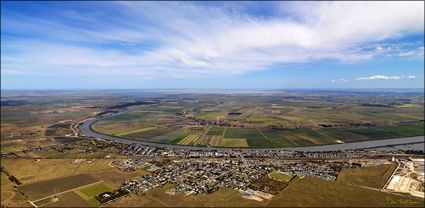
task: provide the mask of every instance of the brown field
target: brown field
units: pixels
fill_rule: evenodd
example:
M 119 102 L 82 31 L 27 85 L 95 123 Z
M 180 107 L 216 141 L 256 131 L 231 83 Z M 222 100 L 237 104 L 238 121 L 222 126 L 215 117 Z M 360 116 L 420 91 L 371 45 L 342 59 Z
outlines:
M 109 163 L 113 161 L 112 159 L 97 159 L 91 162 L 92 163 L 80 162 L 76 163 L 76 160 L 72 159 L 44 159 L 40 161 L 36 161 L 32 159 L 2 159 L 1 162 L 5 168 L 22 182 L 25 184 L 37 182 L 52 179 L 70 176 L 77 174 L 86 174 L 98 180 L 102 180 L 110 184 L 117 186 L 121 185 L 122 181 L 131 178 L 139 177 L 148 173 L 143 170 L 139 170 L 132 172 L 123 172 L 113 167 L 109 166 Z
M 213 206 L 228 207 L 245 207 L 249 206 L 252 207 L 265 205 L 263 201 L 262 203 L 242 198 L 238 192 L 234 190 L 225 188 L 219 190 L 211 194 L 187 195 L 181 193 L 173 196 L 168 194 L 164 192 L 172 187 L 172 185 L 167 185 L 163 187 L 151 190 L 145 193 L 140 196 L 134 195 L 129 196 L 110 203 L 106 206 L 111 207 L 129 207 L 133 206 L 140 207 L 209 207 Z
M 303 178 L 296 178 L 281 192 L 274 197 L 267 205 L 273 207 L 279 206 L 294 207 L 304 206 L 311 207 L 384 207 L 388 206 L 395 207 L 423 207 L 424 203 L 422 199 L 391 194 L 359 187 L 346 185 L 334 182 L 326 181 L 308 177 Z
M 17 189 L 21 191 L 32 200 L 36 200 L 45 197 L 69 190 L 70 189 L 74 189 L 97 181 L 98 180 L 86 174 L 77 175 L 48 180 L 38 182 L 19 186 Z
M 222 146 L 223 142 L 223 140 L 224 140 L 222 136 L 209 136 L 210 138 L 209 145 L 214 146 Z
M 345 184 L 364 186 L 381 189 L 382 188 L 393 172 L 397 166 L 396 164 L 382 164 L 384 165 L 370 166 L 363 167 L 357 168 L 346 168 L 342 169 L 337 178 L 337 182 Z
M 226 147 L 248 147 L 248 144 L 245 138 L 225 138 L 223 141 L 223 146 Z
M 267 174 L 265 175 L 256 181 L 251 185 L 253 189 L 269 193 L 275 195 L 288 186 L 289 183 L 288 182 L 284 182 L 278 181 L 271 179 Z M 269 188 L 268 189 L 268 191 L 265 191 L 265 187 Z
M 203 136 L 200 136 L 196 142 L 196 145 L 204 145 L 208 144 L 208 136 L 207 136 L 201 135 Z
M 201 135 L 191 134 L 189 135 L 177 143 L 177 144 L 182 145 L 189 145 L 191 143 L 195 143 L 199 137 Z

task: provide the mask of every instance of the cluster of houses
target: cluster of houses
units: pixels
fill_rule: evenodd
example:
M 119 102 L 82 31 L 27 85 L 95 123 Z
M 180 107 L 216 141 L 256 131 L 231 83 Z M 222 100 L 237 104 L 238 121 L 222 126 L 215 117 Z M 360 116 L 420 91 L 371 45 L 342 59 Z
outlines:
M 234 149 L 212 150 L 208 150 L 208 149 L 200 151 L 196 150 L 190 150 L 175 148 L 162 149 L 154 147 L 145 146 L 140 144 L 128 144 L 126 147 L 122 148 L 121 154 L 128 156 L 158 157 L 187 158 L 240 158 L 295 158 L 304 159 L 308 158 L 321 159 L 353 159 L 364 158 L 370 154 L 365 154 L 358 150 L 354 151 L 344 151 L 322 152 L 306 152 L 277 149 L 263 150 L 252 149 L 238 150 Z
M 179 192 L 187 194 L 211 193 L 222 187 L 231 188 L 237 190 L 247 190 L 250 185 L 273 170 L 277 170 L 301 176 L 307 176 L 319 178 L 327 180 L 335 180 L 338 170 L 332 166 L 328 166 L 326 163 L 322 164 L 315 164 L 300 162 L 291 162 L 280 160 L 218 160 L 210 159 L 204 160 L 190 159 L 184 160 L 173 160 L 159 168 L 154 174 L 147 175 L 135 180 L 126 180 L 121 188 L 131 193 L 141 193 L 154 188 L 159 187 L 168 183 L 174 184 L 173 193 Z

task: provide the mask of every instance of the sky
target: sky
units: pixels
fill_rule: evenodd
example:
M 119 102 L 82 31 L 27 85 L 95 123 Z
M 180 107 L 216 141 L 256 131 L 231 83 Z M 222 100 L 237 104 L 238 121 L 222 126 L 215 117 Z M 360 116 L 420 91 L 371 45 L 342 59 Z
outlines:
M 424 88 L 424 1 L 408 2 L 359 2 L 199 2 L 134 2 L 116 1 L 97 2 L 7 2 L 1 1 L 1 89 L 172 89 L 176 88 L 203 89 L 258 89 L 313 88 Z

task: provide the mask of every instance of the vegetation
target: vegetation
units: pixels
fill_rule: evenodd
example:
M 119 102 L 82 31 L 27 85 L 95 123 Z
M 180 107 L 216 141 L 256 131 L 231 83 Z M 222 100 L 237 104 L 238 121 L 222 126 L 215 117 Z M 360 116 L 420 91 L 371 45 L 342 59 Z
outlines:
M 268 174 L 269 179 L 270 178 L 277 181 L 284 182 L 288 182 L 292 180 L 295 176 L 295 175 L 284 173 L 275 171 Z
M 417 198 L 412 198 L 405 196 L 396 195 L 355 186 L 351 186 L 333 182 L 307 177 L 303 178 L 298 178 L 292 181 L 289 186 L 273 198 L 271 202 L 267 204 L 267 206 L 274 207 L 280 206 L 289 207 L 298 207 L 302 206 L 307 207 L 387 207 L 424 207 L 424 200 Z
M 55 179 L 47 180 L 29 184 L 25 184 L 17 188 L 24 193 L 32 200 L 34 200 L 49 196 L 71 189 L 77 188 L 97 181 L 96 179 L 88 175 L 79 175 L 71 176 Z
M 391 176 L 391 175 L 395 170 L 397 168 L 397 164 L 381 164 L 383 165 L 369 166 L 357 168 L 346 168 L 342 169 L 338 176 L 337 181 L 341 183 L 353 185 L 364 186 L 380 189 L 383 188 L 384 185 Z

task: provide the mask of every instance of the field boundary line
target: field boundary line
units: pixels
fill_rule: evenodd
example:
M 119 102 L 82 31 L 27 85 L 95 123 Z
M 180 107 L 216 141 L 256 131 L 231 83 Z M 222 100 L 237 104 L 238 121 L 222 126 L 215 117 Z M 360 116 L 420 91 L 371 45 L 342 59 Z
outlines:
M 266 140 L 270 141 L 270 140 L 258 127 L 256 128 L 259 133 L 260 131 L 260 133 Z
M 384 191 L 388 185 L 391 181 L 394 176 L 395 172 L 399 169 L 400 165 L 401 164 L 397 162 L 397 166 L 394 170 L 393 172 L 388 179 L 382 188 Z
M 283 138 L 289 141 L 297 146 L 302 146 L 300 145 L 293 140 L 293 139 L 288 136 L 287 136 L 285 132 L 282 132 L 282 135 L 285 137 Z
M 226 126 L 223 131 L 222 136 L 224 138 L 227 128 Z

